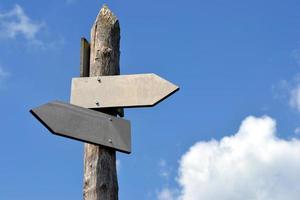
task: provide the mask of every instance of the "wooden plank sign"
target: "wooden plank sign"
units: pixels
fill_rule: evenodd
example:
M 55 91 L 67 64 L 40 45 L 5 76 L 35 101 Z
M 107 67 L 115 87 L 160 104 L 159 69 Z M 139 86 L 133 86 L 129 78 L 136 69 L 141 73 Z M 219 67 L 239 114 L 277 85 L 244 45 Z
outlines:
M 79 106 L 87 108 L 97 108 L 120 107 L 147 107 L 155 105 L 174 93 L 179 90 L 179 87 L 169 82 L 154 74 L 138 74 L 136 75 L 105 76 L 74 78 L 72 79 L 71 96 L 70 103 Z
M 129 153 L 131 152 L 131 141 L 130 122 L 126 120 L 109 115 L 96 111 L 57 101 L 54 101 L 31 110 L 30 111 L 51 133 L 85 142 L 104 146 L 112 148 L 122 152 Z

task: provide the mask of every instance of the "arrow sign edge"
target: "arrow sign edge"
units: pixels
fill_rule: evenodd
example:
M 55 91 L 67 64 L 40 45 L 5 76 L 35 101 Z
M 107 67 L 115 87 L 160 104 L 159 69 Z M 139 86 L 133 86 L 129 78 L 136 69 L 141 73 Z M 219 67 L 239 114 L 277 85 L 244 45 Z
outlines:
M 35 110 L 39 109 L 40 108 L 49 104 L 61 103 L 66 104 L 66 103 L 59 101 L 51 101 L 51 102 L 44 104 L 35 108 L 29 110 L 30 113 L 45 127 L 49 130 L 52 134 L 67 138 L 75 140 L 82 142 L 91 144 L 99 146 L 103 146 L 106 148 L 107 148 L 119 151 L 125 153 L 130 154 L 131 152 L 131 134 L 129 133 L 130 138 L 129 139 L 129 144 L 128 151 L 124 150 L 121 149 L 117 147 L 113 147 L 102 144 L 96 143 L 78 138 L 56 132 L 49 126 L 46 123 L 36 112 Z M 107 114 L 100 112 L 101 114 L 106 115 L 112 118 L 116 118 L 119 120 L 123 120 L 128 122 L 129 124 L 129 128 L 131 127 L 130 122 L 129 120 L 121 119 L 123 118 L 118 118 L 114 116 L 111 116 Z M 97 112 L 97 111 L 90 109 L 81 107 L 76 105 L 70 104 L 69 105 L 80 108 L 81 109 L 85 109 L 89 111 L 92 111 Z

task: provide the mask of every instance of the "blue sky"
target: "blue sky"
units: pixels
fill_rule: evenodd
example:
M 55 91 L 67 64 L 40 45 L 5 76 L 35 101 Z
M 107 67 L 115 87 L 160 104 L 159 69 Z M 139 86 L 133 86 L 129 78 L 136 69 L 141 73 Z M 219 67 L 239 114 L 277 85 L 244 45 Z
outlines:
M 216 193 L 233 200 L 238 199 L 283 199 L 282 194 L 291 194 L 287 199 L 295 199 L 299 194 L 300 176 L 299 172 L 300 130 L 300 2 L 295 0 L 209 1 L 188 0 L 142 1 L 135 0 L 113 1 L 54 0 L 50 1 L 13 0 L 0 2 L 0 96 L 1 141 L 0 150 L 0 199 L 7 200 L 69 199 L 76 200 L 82 199 L 83 146 L 80 142 L 52 135 L 28 113 L 30 109 L 55 99 L 69 102 L 71 78 L 79 76 L 79 57 L 80 39 L 83 35 L 89 39 L 90 29 L 103 3 L 107 4 L 120 20 L 121 30 L 121 74 L 155 73 L 182 87 L 179 92 L 153 108 L 126 109 L 125 118 L 132 121 L 132 155 L 118 153 L 120 199 L 129 200 L 141 199 L 174 200 L 219 199 Z M 256 177 L 260 177 L 263 184 L 253 184 Z M 228 182 L 228 188 L 220 187 Z M 237 157 L 235 152 L 242 152 Z

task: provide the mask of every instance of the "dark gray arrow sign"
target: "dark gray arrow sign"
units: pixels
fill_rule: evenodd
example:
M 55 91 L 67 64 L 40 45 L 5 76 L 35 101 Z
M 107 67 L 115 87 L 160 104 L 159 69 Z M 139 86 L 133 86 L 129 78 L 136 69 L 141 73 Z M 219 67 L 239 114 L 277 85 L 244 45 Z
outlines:
M 127 153 L 131 153 L 131 142 L 130 121 L 112 116 L 96 111 L 65 103 L 57 101 L 54 101 L 33 109 L 29 111 L 51 132 L 51 133 L 81 141 L 113 148 L 119 151 Z

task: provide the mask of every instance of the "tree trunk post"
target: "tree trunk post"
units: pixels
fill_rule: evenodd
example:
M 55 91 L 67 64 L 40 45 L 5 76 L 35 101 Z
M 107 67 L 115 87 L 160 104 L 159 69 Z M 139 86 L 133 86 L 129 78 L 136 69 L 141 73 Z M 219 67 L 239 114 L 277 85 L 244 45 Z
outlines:
M 98 15 L 91 30 L 90 59 L 89 66 L 89 76 L 95 76 L 118 75 L 120 74 L 119 63 L 120 52 L 119 48 L 120 44 L 120 29 L 118 20 L 105 4 Z M 90 144 L 84 144 L 84 174 L 83 197 L 84 200 L 118 200 L 118 185 L 116 165 L 116 154 L 115 150 Z M 120 112 L 116 109 L 103 109 L 100 111 L 108 114 L 115 115 Z M 82 63 L 87 63 L 86 61 L 82 61 Z M 101 106 L 101 99 L 99 103 Z

